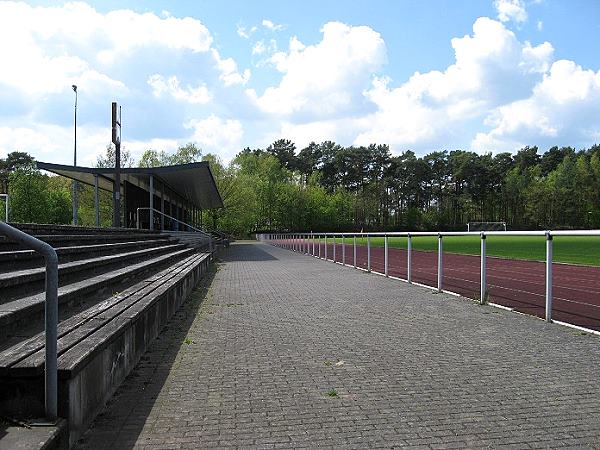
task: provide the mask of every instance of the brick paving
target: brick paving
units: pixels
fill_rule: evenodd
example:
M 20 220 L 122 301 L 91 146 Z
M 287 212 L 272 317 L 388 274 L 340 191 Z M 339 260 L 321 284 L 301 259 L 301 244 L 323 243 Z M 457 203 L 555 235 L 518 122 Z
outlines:
M 79 444 L 79 448 L 150 448 L 154 449 L 224 447 L 284 448 L 317 447 L 350 448 L 547 448 L 551 447 L 600 448 L 600 341 L 599 337 L 459 298 L 258 243 L 234 243 L 213 277 L 192 295 L 131 374 Z

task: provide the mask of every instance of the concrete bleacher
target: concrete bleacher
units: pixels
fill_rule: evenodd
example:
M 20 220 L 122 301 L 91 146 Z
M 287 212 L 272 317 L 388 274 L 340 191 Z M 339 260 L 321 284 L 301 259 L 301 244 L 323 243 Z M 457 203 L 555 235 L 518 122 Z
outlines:
M 72 444 L 83 431 L 137 362 L 149 344 L 197 283 L 211 261 L 209 249 L 189 245 L 186 238 L 181 243 L 175 235 L 141 230 L 107 229 L 41 225 L 19 225 L 20 229 L 52 245 L 59 256 L 59 314 L 58 337 L 59 416 L 66 419 L 68 440 Z M 16 244 L 0 236 L 0 416 L 24 421 L 44 415 L 44 288 L 45 271 L 43 259 L 32 251 L 21 248 Z

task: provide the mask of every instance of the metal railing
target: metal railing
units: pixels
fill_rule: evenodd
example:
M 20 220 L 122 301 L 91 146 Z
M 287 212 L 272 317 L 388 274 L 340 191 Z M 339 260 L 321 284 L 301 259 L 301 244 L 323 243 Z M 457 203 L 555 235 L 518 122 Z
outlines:
M 48 244 L 1 221 L 0 222 L 0 235 L 3 235 L 29 249 L 36 251 L 44 257 L 46 270 L 45 281 L 45 413 L 48 420 L 53 421 L 57 420 L 57 335 L 58 313 L 58 259 L 56 251 Z
M 212 235 L 203 230 L 193 226 L 153 208 L 147 207 L 139 207 L 136 211 L 136 228 L 140 230 L 140 211 L 147 210 L 150 212 L 157 213 L 161 215 L 186 227 L 194 232 L 199 233 L 203 235 L 208 239 L 209 245 L 209 250 L 212 251 L 214 250 L 213 239 Z
M 4 220 L 5 222 L 9 222 L 9 195 L 7 194 L 0 194 L 0 197 L 2 197 L 4 198 L 5 206 L 5 216 Z
M 278 245 L 284 248 L 308 254 L 328 261 L 328 238 L 333 241 L 333 252 L 332 261 L 336 263 L 336 238 L 341 238 L 343 245 L 347 237 L 353 237 L 353 253 L 354 257 L 353 266 L 357 268 L 356 249 L 356 238 L 366 238 L 367 254 L 366 270 L 371 273 L 371 237 L 384 237 L 384 266 L 382 275 L 389 277 L 389 237 L 407 237 L 407 277 L 403 280 L 413 284 L 412 275 L 413 270 L 412 259 L 413 254 L 412 237 L 438 236 L 437 253 L 437 284 L 436 288 L 438 292 L 443 292 L 443 238 L 451 236 L 479 236 L 481 241 L 480 246 L 480 285 L 479 293 L 481 302 L 485 302 L 488 296 L 488 288 L 486 276 L 486 236 L 540 236 L 545 237 L 545 318 L 546 322 L 552 322 L 552 313 L 553 293 L 552 289 L 553 275 L 553 237 L 558 236 L 600 236 L 600 230 L 562 230 L 556 231 L 548 230 L 546 231 L 492 231 L 470 232 L 379 232 L 357 233 L 348 232 L 342 233 L 286 233 L 264 234 L 259 235 L 258 239 L 264 241 L 278 241 Z M 320 243 L 316 252 L 315 241 L 324 241 L 324 252 L 322 257 Z M 345 249 L 345 244 L 342 248 L 343 254 L 341 264 L 346 266 Z

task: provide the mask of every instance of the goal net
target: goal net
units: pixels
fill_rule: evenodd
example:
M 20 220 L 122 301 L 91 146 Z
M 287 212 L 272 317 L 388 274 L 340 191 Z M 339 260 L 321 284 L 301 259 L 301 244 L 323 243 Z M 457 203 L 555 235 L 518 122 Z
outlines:
M 506 231 L 506 222 L 467 222 L 467 231 L 471 232 L 472 231 Z

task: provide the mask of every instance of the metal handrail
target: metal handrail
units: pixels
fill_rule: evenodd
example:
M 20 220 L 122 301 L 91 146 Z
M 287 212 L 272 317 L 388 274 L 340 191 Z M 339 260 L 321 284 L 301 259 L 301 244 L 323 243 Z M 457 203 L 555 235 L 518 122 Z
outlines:
M 35 251 L 43 255 L 46 267 L 45 286 L 45 413 L 48 420 L 53 421 L 57 420 L 57 335 L 58 313 L 58 257 L 56 251 L 48 244 L 4 222 L 0 221 L 0 234 L 5 236 L 27 248 Z
M 5 217 L 4 221 L 7 222 L 9 221 L 9 195 L 7 194 L 0 194 L 0 197 L 4 197 L 5 199 Z
M 138 207 L 136 211 L 136 225 L 137 229 L 140 229 L 140 216 L 139 212 L 142 210 L 146 210 L 155 212 L 160 214 L 167 218 L 175 221 L 197 232 L 202 234 L 208 238 L 209 242 L 209 250 L 212 251 L 213 249 L 213 237 L 208 233 L 189 224 L 179 220 L 173 217 L 153 208 L 147 207 Z
M 553 276 L 553 236 L 600 236 L 600 230 L 548 230 L 546 231 L 506 231 L 412 232 L 352 232 L 308 233 L 287 233 L 263 234 L 259 236 L 259 240 L 276 241 L 275 244 L 294 251 L 299 251 L 322 259 L 329 260 L 327 252 L 327 238 L 333 238 L 333 261 L 336 262 L 336 237 L 341 237 L 343 243 L 346 237 L 367 237 L 367 271 L 371 273 L 371 237 L 384 237 L 384 275 L 388 278 L 388 254 L 389 250 L 388 239 L 392 237 L 407 237 L 407 282 L 412 283 L 412 237 L 438 236 L 437 281 L 437 292 L 443 292 L 443 270 L 442 258 L 443 250 L 443 237 L 450 236 L 479 236 L 481 240 L 480 253 L 480 301 L 485 302 L 488 295 L 488 289 L 486 275 L 486 236 L 545 236 L 546 244 L 545 273 L 545 318 L 547 322 L 552 322 L 552 314 L 553 294 L 552 290 Z M 315 251 L 315 239 L 325 239 L 324 258 L 321 257 L 321 244 L 318 245 L 318 255 Z M 341 248 L 343 253 L 341 265 L 345 265 L 345 245 Z M 356 252 L 356 239 L 353 239 L 354 255 Z M 353 264 L 356 268 L 356 256 Z
M 197 232 L 199 232 L 209 236 L 209 234 L 204 231 L 173 217 L 153 208 L 147 207 L 138 207 L 136 213 L 137 229 L 140 229 L 140 218 L 139 211 L 144 210 L 152 211 L 160 214 L 165 217 L 177 222 Z

